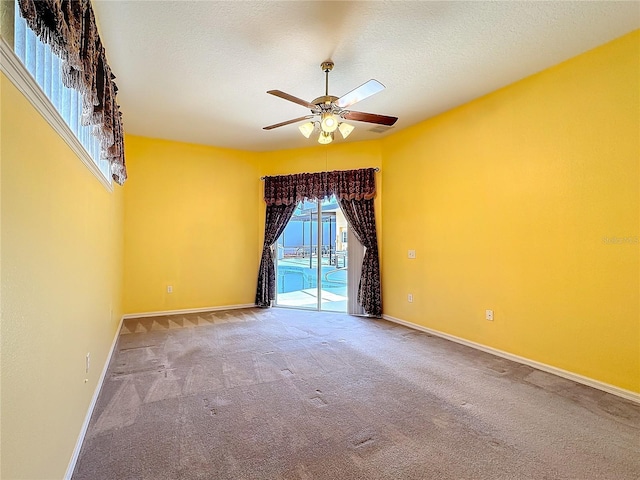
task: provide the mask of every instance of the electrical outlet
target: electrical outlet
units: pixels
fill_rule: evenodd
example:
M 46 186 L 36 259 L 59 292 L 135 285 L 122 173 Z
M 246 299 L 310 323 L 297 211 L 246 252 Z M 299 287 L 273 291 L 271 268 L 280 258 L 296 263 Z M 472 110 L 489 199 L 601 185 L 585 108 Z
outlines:
M 413 296 L 412 294 L 408 294 L 408 295 L 407 299 L 409 303 L 412 303 L 413 301 Z
M 485 316 L 486 320 L 491 321 L 495 320 L 494 319 L 494 314 L 493 310 L 486 310 L 485 312 Z
M 168 285 L 167 288 L 167 293 L 171 294 L 172 292 L 173 294 L 173 287 L 170 285 Z
M 414 250 L 408 250 L 408 258 L 411 259 L 415 259 L 416 257 L 416 251 Z

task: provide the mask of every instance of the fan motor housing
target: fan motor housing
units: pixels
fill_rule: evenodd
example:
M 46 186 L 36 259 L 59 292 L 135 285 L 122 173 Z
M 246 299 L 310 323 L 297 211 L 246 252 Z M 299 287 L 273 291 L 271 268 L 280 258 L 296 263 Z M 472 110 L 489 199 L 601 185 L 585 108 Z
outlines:
M 318 106 L 321 111 L 328 111 L 332 110 L 333 103 L 338 99 L 338 97 L 329 95 L 325 95 L 314 99 L 311 103 Z

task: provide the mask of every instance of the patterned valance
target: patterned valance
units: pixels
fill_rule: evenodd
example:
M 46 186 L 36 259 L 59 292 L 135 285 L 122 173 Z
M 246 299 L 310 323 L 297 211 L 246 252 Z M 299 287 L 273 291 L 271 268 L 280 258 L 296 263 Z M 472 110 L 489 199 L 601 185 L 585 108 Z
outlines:
M 124 156 L 124 140 L 121 116 L 116 100 L 117 88 L 113 80 L 115 79 L 107 62 L 105 52 L 99 36 L 90 0 L 18 0 L 21 15 L 42 42 L 49 44 L 53 52 L 62 59 L 63 83 L 66 87 L 79 91 L 83 98 L 82 125 L 95 125 L 95 133 L 101 142 L 101 156 L 110 161 L 112 177 L 121 186 L 127 178 Z
M 376 196 L 375 173 L 374 167 L 365 169 L 311 173 L 305 173 L 282 176 L 265 177 L 264 192 L 264 198 L 267 205 L 287 205 L 296 204 L 301 201 L 326 198 L 334 194 L 338 199 L 355 200 L 372 199 Z

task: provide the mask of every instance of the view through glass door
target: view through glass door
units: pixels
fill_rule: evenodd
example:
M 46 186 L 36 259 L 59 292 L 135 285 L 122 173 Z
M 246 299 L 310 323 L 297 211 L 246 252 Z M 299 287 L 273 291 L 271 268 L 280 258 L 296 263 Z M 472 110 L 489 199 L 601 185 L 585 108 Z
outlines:
M 347 222 L 336 200 L 333 196 L 329 200 L 300 202 L 286 228 L 276 243 L 276 305 L 327 311 L 347 312 L 347 277 L 348 257 L 347 253 L 348 239 Z

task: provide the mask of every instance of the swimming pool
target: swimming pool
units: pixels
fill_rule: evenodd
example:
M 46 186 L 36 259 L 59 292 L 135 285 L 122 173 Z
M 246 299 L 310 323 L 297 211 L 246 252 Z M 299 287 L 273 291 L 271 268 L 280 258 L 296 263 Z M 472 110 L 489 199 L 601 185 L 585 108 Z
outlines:
M 283 262 L 278 262 L 277 271 L 277 293 L 285 293 L 313 288 L 317 288 L 317 269 L 299 265 L 283 264 Z M 322 289 L 339 295 L 346 296 L 347 290 L 347 268 L 337 268 L 334 266 L 328 265 L 321 267 L 321 285 Z

